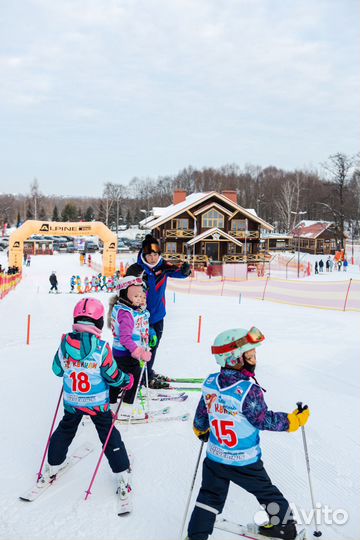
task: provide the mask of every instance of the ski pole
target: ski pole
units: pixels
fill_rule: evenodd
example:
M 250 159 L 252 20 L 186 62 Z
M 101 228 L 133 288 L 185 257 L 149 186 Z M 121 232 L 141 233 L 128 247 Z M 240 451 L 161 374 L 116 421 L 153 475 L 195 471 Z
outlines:
M 149 380 L 148 371 L 146 367 L 145 372 L 145 379 L 147 392 L 146 393 L 147 397 L 147 401 L 148 415 L 150 419 L 150 412 L 151 414 L 150 405 L 150 395 L 149 384 Z
M 49 435 L 47 441 L 39 470 L 37 474 L 37 481 L 41 478 L 43 466 L 46 458 L 50 442 L 50 441 L 53 431 L 54 426 L 58 412 L 63 393 L 63 386 L 62 386 L 58 401 L 55 412 L 50 429 Z
M 92 487 L 99 468 L 109 440 L 117 419 L 118 419 L 118 414 L 123 401 L 124 396 L 125 392 L 123 390 L 116 410 L 114 414 L 112 422 L 107 436 L 105 441 L 96 466 L 88 488 L 86 491 L 85 500 L 91 495 L 91 489 Z
M 143 377 L 145 368 L 146 368 L 146 364 L 145 361 L 140 361 L 141 371 L 139 379 L 137 386 L 135 395 L 133 403 L 135 404 L 141 385 L 141 382 Z M 130 413 L 129 420 L 127 425 L 128 427 L 131 423 L 132 417 L 132 410 Z
M 305 427 L 301 426 L 302 437 L 304 450 L 305 458 L 307 469 L 308 479 L 313 511 L 314 517 L 315 526 L 315 530 L 312 534 L 316 537 L 320 537 L 323 533 L 318 529 L 316 521 L 316 517 L 315 504 L 312 485 L 310 473 L 310 465 L 308 449 L 307 444 L 305 431 Z M 303 407 L 302 402 L 297 402 L 297 407 L 300 413 L 308 408 L 307 404 Z
M 198 470 L 202 452 L 204 445 L 204 441 L 202 441 L 201 444 L 195 468 L 195 470 L 192 481 L 188 498 L 186 505 L 186 507 L 182 524 L 180 532 L 179 540 L 182 540 L 183 533 L 189 508 L 192 494 Z

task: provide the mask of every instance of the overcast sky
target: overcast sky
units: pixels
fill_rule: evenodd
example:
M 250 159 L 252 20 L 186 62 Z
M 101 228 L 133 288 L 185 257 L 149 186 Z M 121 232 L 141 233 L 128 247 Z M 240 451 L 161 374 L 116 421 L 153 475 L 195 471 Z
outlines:
M 359 78 L 360 1 L 356 0 L 13 0 L 0 3 L 0 192 L 27 192 L 34 176 L 45 194 L 100 195 L 105 181 L 127 184 L 131 178 L 174 174 L 184 167 L 220 166 L 227 163 L 269 165 L 290 169 L 298 167 L 317 167 L 332 153 L 340 151 L 350 154 L 359 152 Z

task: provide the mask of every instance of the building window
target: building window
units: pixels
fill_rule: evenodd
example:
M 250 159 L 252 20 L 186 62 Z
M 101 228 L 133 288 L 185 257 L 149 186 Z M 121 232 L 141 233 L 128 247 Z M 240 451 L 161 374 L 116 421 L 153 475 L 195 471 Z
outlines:
M 202 216 L 202 227 L 205 228 L 211 228 L 215 227 L 220 228 L 224 228 L 224 216 L 219 212 L 215 209 L 211 209 Z
M 243 220 L 239 219 L 235 219 L 231 221 L 231 230 L 234 231 L 245 231 L 246 229 L 246 221 L 244 218 Z
M 186 218 L 176 219 L 176 228 L 181 230 L 185 230 L 189 228 L 189 220 Z
M 167 242 L 166 245 L 166 252 L 172 254 L 177 253 L 177 246 L 176 242 Z

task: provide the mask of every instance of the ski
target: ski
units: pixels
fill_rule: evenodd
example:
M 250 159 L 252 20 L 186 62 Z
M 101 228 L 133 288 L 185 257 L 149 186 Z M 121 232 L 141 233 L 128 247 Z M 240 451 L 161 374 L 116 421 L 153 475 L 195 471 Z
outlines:
M 166 395 L 159 395 L 156 397 L 152 397 L 151 400 L 154 401 L 162 401 L 160 402 L 167 401 L 171 401 L 182 402 L 187 400 L 188 399 L 188 395 L 184 393 L 181 394 L 172 396 L 170 395 L 164 396 Z
M 170 378 L 166 381 L 168 382 L 183 383 L 202 383 L 204 382 L 204 378 Z
M 190 418 L 190 414 L 188 413 L 184 413 L 186 414 L 173 416 L 168 415 L 164 415 L 152 416 L 139 419 L 132 419 L 131 423 L 134 424 L 146 424 L 159 422 L 174 421 L 186 421 Z M 118 420 L 116 421 L 120 424 L 127 424 L 129 420 Z
M 252 524 L 244 525 L 233 522 L 224 518 L 218 518 L 215 523 L 215 528 L 249 539 L 254 540 L 275 540 L 274 537 L 270 537 L 263 535 L 258 532 L 258 527 L 256 524 Z M 302 529 L 297 535 L 295 540 L 305 540 L 305 529 Z
M 94 450 L 94 446 L 88 442 L 83 444 L 70 455 L 68 463 L 61 469 L 59 470 L 57 474 L 47 480 L 42 476 L 39 481 L 35 483 L 35 485 L 20 496 L 20 500 L 31 502 L 35 500 L 40 496 L 61 477 L 70 469 L 73 467 Z
M 170 390 L 175 390 L 181 392 L 200 392 L 202 391 L 202 387 L 195 386 L 191 387 L 181 386 L 171 386 L 167 389 Z

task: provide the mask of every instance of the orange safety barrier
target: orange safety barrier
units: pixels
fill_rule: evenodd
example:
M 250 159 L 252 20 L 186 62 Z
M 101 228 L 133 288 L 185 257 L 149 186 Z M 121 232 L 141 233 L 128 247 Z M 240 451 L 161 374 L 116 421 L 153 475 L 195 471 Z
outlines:
M 16 274 L 10 275 L 2 273 L 0 275 L 0 300 L 4 298 L 10 291 L 16 287 L 21 280 L 22 276 L 21 272 Z

